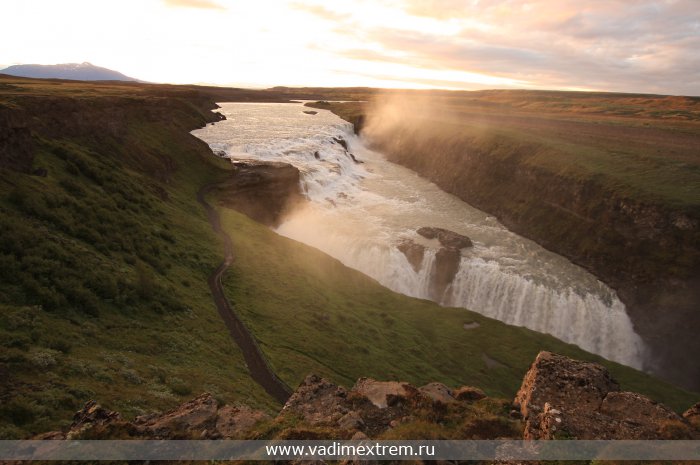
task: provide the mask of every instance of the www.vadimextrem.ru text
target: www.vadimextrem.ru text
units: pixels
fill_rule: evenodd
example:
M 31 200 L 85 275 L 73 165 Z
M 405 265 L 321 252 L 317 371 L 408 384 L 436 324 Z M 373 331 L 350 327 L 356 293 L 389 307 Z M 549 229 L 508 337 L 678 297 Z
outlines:
M 338 457 L 372 457 L 376 458 L 387 457 L 411 457 L 418 456 L 422 457 L 435 455 L 435 446 L 429 445 L 421 445 L 414 447 L 411 445 L 389 445 L 378 443 L 371 444 L 351 445 L 343 444 L 335 442 L 330 445 L 269 445 L 265 446 L 266 452 L 271 459 L 280 458 L 284 458 L 292 456 L 299 457 L 333 458 Z

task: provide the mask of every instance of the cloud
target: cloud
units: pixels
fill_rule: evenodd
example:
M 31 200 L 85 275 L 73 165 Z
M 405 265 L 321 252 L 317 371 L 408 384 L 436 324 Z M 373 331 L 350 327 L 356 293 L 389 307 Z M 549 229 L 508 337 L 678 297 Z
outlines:
M 371 62 L 409 63 L 413 66 L 441 70 L 457 70 L 473 72 L 530 82 L 537 87 L 564 88 L 592 88 L 617 91 L 667 93 L 700 95 L 700 9 L 694 0 L 640 0 L 633 2 L 621 0 L 597 1 L 562 0 L 555 2 L 540 0 L 384 0 L 407 15 L 431 19 L 453 27 L 459 24 L 458 33 L 431 32 L 412 30 L 388 21 L 386 26 L 358 27 L 351 33 L 357 45 L 335 52 L 347 58 Z
M 163 0 L 166 5 L 171 7 L 175 7 L 194 8 L 201 9 L 224 10 L 225 7 L 213 1 L 207 0 Z
M 290 3 L 290 7 L 293 9 L 311 14 L 324 20 L 331 21 L 342 21 L 346 19 L 347 15 L 337 12 L 331 10 L 321 5 L 311 4 L 307 4 L 299 2 Z

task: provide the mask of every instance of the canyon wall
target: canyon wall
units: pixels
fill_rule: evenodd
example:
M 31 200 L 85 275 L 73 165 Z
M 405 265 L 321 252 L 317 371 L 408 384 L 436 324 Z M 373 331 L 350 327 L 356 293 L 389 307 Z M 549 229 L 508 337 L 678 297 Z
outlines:
M 494 136 L 481 129 L 477 135 L 454 123 L 454 118 L 417 104 L 412 110 L 422 118 L 415 118 L 405 111 L 398 115 L 374 114 L 372 105 L 360 109 L 353 103 L 326 106 L 348 121 L 353 122 L 372 148 L 381 152 L 391 161 L 407 167 L 470 204 L 495 216 L 509 229 L 536 242 L 587 269 L 615 290 L 626 305 L 636 329 L 650 348 L 649 370 L 694 390 L 700 388 L 700 367 L 691 354 L 700 353 L 700 340 L 696 337 L 700 324 L 700 205 L 678 207 L 635 195 L 628 195 L 603 176 L 574 176 L 564 171 L 557 171 L 536 161 L 536 156 L 543 152 L 543 146 L 526 138 L 520 139 L 516 133 Z M 498 117 L 491 117 L 490 125 L 497 125 Z M 511 124 L 507 117 L 504 126 Z

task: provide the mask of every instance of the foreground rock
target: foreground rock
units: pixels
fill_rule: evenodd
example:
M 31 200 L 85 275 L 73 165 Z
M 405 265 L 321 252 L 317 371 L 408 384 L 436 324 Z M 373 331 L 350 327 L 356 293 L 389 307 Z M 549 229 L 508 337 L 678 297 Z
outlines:
M 640 394 L 622 391 L 603 366 L 593 363 L 583 362 L 547 352 L 540 352 L 524 379 L 512 410 L 510 401 L 488 398 L 479 388 L 468 386 L 453 389 L 441 383 L 433 382 L 417 388 L 408 383 L 361 378 L 349 390 L 317 375 L 309 375 L 298 387 L 275 418 L 243 405 L 221 405 L 209 394 L 203 394 L 167 412 L 141 416 L 130 421 L 90 400 L 76 415 L 67 431 L 45 433 L 34 439 L 360 439 L 504 439 L 699 439 L 700 435 L 698 420 L 700 404 L 693 406 L 682 416 Z
M 683 418 L 687 421 L 696 429 L 700 431 L 700 401 L 693 406 L 689 409 L 683 413 Z
M 211 394 L 205 393 L 165 413 L 155 413 L 138 417 L 132 421 L 127 421 L 118 413 L 103 408 L 94 401 L 89 401 L 74 417 L 73 422 L 66 432 L 52 432 L 41 435 L 34 439 L 124 439 L 128 438 L 151 439 L 240 439 L 257 424 L 270 418 L 264 412 L 244 406 L 226 406 L 220 407 Z
M 514 402 L 525 420 L 524 439 L 559 439 L 571 438 L 591 440 L 596 439 L 688 439 L 697 434 L 688 422 L 668 408 L 640 394 L 620 391 L 620 387 L 603 366 L 593 363 L 583 362 L 547 352 L 540 352 L 526 375 Z

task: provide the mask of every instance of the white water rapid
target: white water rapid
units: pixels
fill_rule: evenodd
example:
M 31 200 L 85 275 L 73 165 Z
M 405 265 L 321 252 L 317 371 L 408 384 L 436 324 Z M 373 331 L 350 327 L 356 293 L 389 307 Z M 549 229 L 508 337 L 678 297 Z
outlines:
M 458 272 L 440 300 L 443 305 L 464 307 L 504 322 L 551 334 L 560 339 L 607 358 L 635 368 L 643 368 L 644 347 L 621 303 L 614 292 L 589 273 L 565 259 L 507 230 L 493 217 L 463 202 L 407 169 L 389 162 L 379 153 L 367 149 L 353 133 L 351 125 L 322 109 L 315 115 L 303 113 L 312 109 L 296 104 L 223 103 L 221 111 L 228 119 L 193 132 L 217 151 L 222 151 L 233 160 L 249 159 L 287 162 L 298 168 L 302 176 L 302 187 L 310 202 L 293 212 L 276 231 L 280 234 L 317 248 L 375 279 L 392 290 L 415 297 L 428 298 L 430 277 L 436 252 L 440 246 L 437 239 L 427 240 L 415 232 L 424 226 L 444 228 L 472 238 L 474 246 L 463 250 Z M 427 247 L 417 273 L 397 246 L 405 238 Z M 348 144 L 348 152 L 333 138 L 344 139 Z M 363 163 L 353 162 L 350 153 Z

